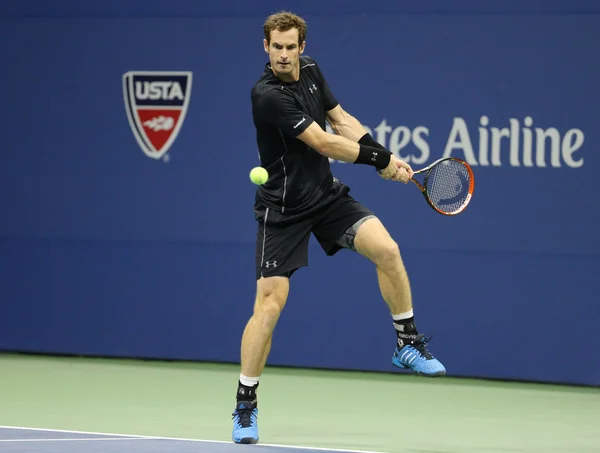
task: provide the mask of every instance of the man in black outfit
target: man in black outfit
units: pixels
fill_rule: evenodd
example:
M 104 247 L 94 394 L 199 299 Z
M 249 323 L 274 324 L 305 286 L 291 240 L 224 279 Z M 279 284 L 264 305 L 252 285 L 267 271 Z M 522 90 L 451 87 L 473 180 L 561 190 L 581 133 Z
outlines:
M 411 167 L 376 142 L 353 116 L 344 111 L 332 93 L 317 63 L 309 56 L 301 56 L 305 50 L 306 24 L 302 18 L 288 11 L 270 15 L 264 23 L 264 50 L 270 55 L 263 74 L 251 91 L 252 108 L 261 164 L 269 173 L 269 180 L 257 189 L 255 210 L 258 227 L 256 249 L 256 268 L 257 290 L 253 314 L 243 333 L 241 352 L 241 369 L 233 418 L 233 441 L 237 443 L 258 443 L 257 408 L 257 387 L 270 350 L 272 333 L 288 297 L 290 276 L 299 268 L 308 265 L 308 249 L 310 234 L 314 235 L 327 255 L 333 255 L 342 248 L 353 250 L 375 263 L 382 297 L 388 305 L 397 336 L 392 362 L 397 367 L 411 369 L 420 374 L 434 377 L 446 374 L 445 367 L 426 349 L 427 339 L 416 330 L 409 281 L 396 243 L 376 216 L 349 195 L 349 188 L 332 176 L 328 158 L 375 167 L 383 179 L 407 183 L 413 174 Z M 325 132 L 327 120 L 336 134 Z

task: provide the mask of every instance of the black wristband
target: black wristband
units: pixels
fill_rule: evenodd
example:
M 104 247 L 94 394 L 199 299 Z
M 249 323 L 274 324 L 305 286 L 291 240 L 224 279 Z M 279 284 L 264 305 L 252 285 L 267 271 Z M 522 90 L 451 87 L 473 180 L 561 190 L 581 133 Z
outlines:
M 386 168 L 389 164 L 391 159 L 391 153 L 384 149 L 372 147 L 361 144 L 359 146 L 359 153 L 358 157 L 354 163 L 359 164 L 369 165 L 373 166 L 379 170 Z
M 366 133 L 358 142 L 359 144 L 377 148 L 382 149 L 386 149 L 385 147 L 378 142 L 368 133 Z

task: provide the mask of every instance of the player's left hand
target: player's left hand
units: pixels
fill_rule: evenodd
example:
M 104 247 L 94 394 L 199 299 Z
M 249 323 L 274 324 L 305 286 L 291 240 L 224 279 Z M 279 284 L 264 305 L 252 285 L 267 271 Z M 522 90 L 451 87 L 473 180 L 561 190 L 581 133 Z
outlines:
M 398 158 L 392 154 L 389 168 L 390 167 L 395 167 L 395 172 L 389 177 L 384 179 L 389 179 L 401 182 L 405 184 L 413 177 L 414 173 L 410 165 L 406 162 Z

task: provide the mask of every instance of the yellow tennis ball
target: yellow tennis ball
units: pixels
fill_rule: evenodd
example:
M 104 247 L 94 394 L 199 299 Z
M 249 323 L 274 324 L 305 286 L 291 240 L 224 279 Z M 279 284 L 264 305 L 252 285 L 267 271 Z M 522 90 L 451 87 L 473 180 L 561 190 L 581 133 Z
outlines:
M 250 180 L 255 184 L 260 185 L 265 183 L 268 179 L 268 173 L 266 169 L 262 167 L 254 167 L 250 172 Z

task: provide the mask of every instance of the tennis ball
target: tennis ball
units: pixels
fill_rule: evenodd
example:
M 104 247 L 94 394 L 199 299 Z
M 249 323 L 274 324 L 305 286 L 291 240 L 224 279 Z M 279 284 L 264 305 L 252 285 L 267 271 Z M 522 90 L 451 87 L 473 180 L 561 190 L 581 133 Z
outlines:
M 254 167 L 250 172 L 250 179 L 254 184 L 261 185 L 265 183 L 268 179 L 268 173 L 266 169 L 262 167 Z

